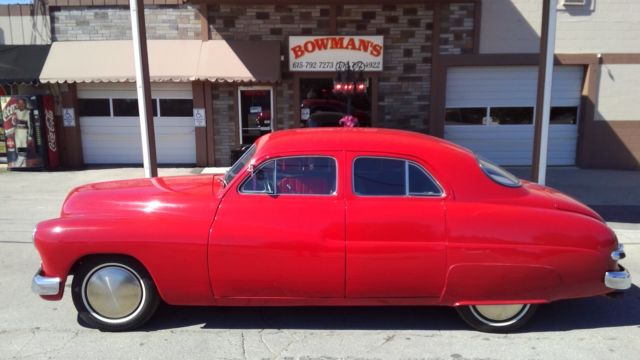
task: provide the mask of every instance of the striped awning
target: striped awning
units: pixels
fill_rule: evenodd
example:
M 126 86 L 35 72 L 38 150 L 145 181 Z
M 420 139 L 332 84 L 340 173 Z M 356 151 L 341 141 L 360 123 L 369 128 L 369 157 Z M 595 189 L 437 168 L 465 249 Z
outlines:
M 197 80 L 206 80 L 214 82 L 275 82 L 280 80 L 280 44 L 276 41 L 245 41 L 229 42 L 222 40 L 203 41 L 197 40 L 148 40 L 150 78 L 152 82 L 187 82 Z M 132 41 L 119 40 L 117 41 L 82 41 L 54 42 L 40 74 L 40 81 L 44 83 L 105 82 L 135 82 L 135 72 Z

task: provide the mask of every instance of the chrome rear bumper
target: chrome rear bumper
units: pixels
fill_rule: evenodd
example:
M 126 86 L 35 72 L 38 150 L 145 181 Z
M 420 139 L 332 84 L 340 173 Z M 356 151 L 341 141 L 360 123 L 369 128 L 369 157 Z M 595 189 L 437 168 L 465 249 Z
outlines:
M 42 275 L 42 269 L 40 268 L 34 276 L 32 280 L 31 288 L 33 292 L 41 296 L 46 295 L 57 295 L 60 291 L 60 287 L 61 279 L 58 277 L 47 277 Z
M 611 271 L 605 273 L 604 280 L 606 287 L 616 290 L 626 290 L 630 288 L 632 284 L 631 279 L 630 273 L 626 269 L 619 265 L 621 271 Z

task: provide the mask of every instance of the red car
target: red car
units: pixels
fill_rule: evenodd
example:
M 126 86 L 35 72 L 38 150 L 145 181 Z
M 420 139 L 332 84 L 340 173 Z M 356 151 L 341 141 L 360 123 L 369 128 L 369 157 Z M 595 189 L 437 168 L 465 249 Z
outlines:
M 514 330 L 530 319 L 538 305 L 557 300 L 601 295 L 630 288 L 630 275 L 618 262 L 625 254 L 614 233 L 593 210 L 556 190 L 517 179 L 504 170 L 447 141 L 416 133 L 368 128 L 321 128 L 279 131 L 261 137 L 226 174 L 128 180 L 91 184 L 74 189 L 65 201 L 59 218 L 38 223 L 33 237 L 43 263 L 32 283 L 33 290 L 47 300 L 61 300 L 67 276 L 74 275 L 70 293 L 81 318 L 91 325 L 106 331 L 133 329 L 151 318 L 160 301 L 176 305 L 238 306 L 312 306 L 431 305 L 455 306 L 464 320 L 480 331 L 503 332 Z

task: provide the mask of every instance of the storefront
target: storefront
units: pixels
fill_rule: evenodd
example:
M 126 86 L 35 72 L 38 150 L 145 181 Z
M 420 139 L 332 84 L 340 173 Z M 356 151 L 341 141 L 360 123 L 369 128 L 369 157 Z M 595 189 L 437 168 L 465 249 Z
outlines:
M 148 41 L 152 100 L 158 164 L 194 165 L 201 163 L 200 158 L 206 157 L 212 114 L 210 84 L 219 83 L 237 84 L 262 82 L 271 83 L 279 80 L 278 56 L 279 50 L 272 41 L 265 43 L 187 40 L 152 40 Z M 77 153 L 82 165 L 105 164 L 139 164 L 143 160 L 131 41 L 87 41 L 83 42 L 55 42 L 40 75 L 41 82 L 53 84 L 69 96 L 64 109 L 64 127 L 70 135 L 67 140 L 68 151 Z M 268 116 L 273 103 L 272 87 L 238 87 L 239 113 L 244 113 L 244 125 L 240 126 L 239 137 L 244 133 L 247 141 L 255 141 L 254 129 L 260 134 L 271 131 L 268 120 L 261 128 L 254 125 L 257 115 Z M 251 57 L 256 47 L 277 60 L 269 62 L 257 61 Z M 205 96 L 204 81 L 209 90 Z
M 312 126 L 341 126 L 340 121 L 350 114 L 359 126 L 404 129 L 446 138 L 503 165 L 531 165 L 536 99 L 539 34 L 529 26 L 540 18 L 539 7 L 522 0 L 501 3 L 476 0 L 449 1 L 429 0 L 418 2 L 357 1 L 353 3 L 331 0 L 322 3 L 246 1 L 241 3 L 213 0 L 174 2 L 151 0 L 145 7 L 158 163 L 206 166 L 228 166 L 246 144 L 271 131 Z M 52 47 L 39 78 L 56 100 L 58 112 L 64 119 L 60 129 L 63 166 L 78 167 L 90 164 L 135 164 L 141 161 L 130 24 L 128 8 L 104 4 L 72 6 L 65 0 L 49 1 Z M 638 54 L 619 54 L 633 44 L 623 36 L 593 39 L 612 54 L 574 48 L 566 30 L 560 31 L 552 98 L 548 164 L 637 169 L 640 164 L 637 112 L 629 95 L 637 92 Z M 578 19 L 558 7 L 559 24 L 571 22 L 582 29 L 580 47 L 590 47 L 587 17 Z M 609 18 L 621 18 L 626 27 L 634 24 L 634 20 L 612 8 L 582 9 Z M 610 31 L 626 35 L 623 25 Z

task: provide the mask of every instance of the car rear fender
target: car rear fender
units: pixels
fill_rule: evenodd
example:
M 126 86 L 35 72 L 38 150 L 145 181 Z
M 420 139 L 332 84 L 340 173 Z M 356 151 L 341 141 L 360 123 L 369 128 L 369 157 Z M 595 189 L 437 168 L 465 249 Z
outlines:
M 449 269 L 444 291 L 441 299 L 442 303 L 454 305 L 516 303 L 544 303 L 549 301 L 554 297 L 554 292 L 562 283 L 561 276 L 552 268 L 543 266 L 511 264 L 484 264 L 472 263 L 454 265 Z

